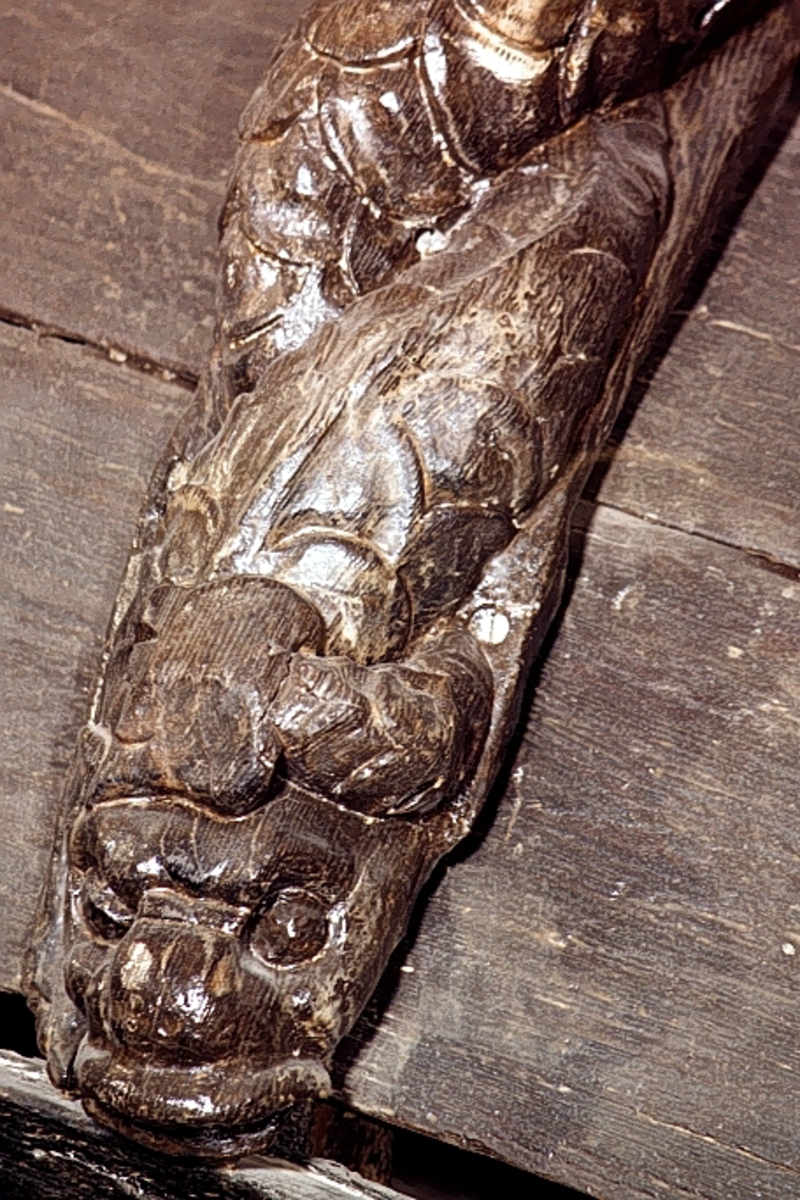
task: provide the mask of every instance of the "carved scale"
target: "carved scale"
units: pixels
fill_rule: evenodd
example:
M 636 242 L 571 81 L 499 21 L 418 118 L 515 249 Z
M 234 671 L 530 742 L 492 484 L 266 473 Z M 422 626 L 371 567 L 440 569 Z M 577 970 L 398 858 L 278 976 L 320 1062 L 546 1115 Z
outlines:
M 209 369 L 153 480 L 112 622 L 101 677 L 65 790 L 63 817 L 29 988 L 52 1078 L 104 1123 L 162 1150 L 221 1157 L 267 1145 L 287 1107 L 328 1091 L 330 1055 L 366 1004 L 432 867 L 468 830 L 491 784 L 515 721 L 523 680 L 560 595 L 569 515 L 636 368 L 698 256 L 720 201 L 720 179 L 736 173 L 755 114 L 780 87 L 797 41 L 789 5 L 778 5 L 749 30 L 735 31 L 762 4 L 657 0 L 329 0 L 312 8 L 282 46 L 242 119 L 242 140 L 221 222 L 220 317 Z

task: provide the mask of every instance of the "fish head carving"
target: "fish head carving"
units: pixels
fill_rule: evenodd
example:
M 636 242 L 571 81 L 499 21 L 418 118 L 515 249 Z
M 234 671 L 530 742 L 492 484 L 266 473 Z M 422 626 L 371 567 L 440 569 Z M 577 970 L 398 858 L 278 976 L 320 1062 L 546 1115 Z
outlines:
M 269 1144 L 284 1109 L 328 1090 L 330 1055 L 360 1014 L 403 932 L 416 895 L 441 850 L 426 824 L 459 789 L 485 737 L 493 689 L 488 664 L 470 633 L 449 628 L 424 638 L 403 662 L 360 663 L 346 656 L 326 656 L 326 623 L 314 604 L 286 583 L 257 575 L 230 575 L 187 586 L 158 582 L 138 592 L 115 633 L 94 718 L 80 738 L 64 856 L 63 1001 L 52 1005 L 46 1044 L 54 1077 L 79 1092 L 88 1110 L 107 1124 L 157 1148 L 217 1157 Z
M 570 514 L 639 361 L 678 293 L 674 258 L 697 254 L 704 219 L 674 187 L 696 103 L 659 94 L 670 46 L 694 39 L 695 0 L 679 3 L 680 19 L 663 25 L 666 0 L 431 0 L 317 5 L 279 53 L 243 122 L 244 139 L 223 221 L 224 289 L 217 344 L 192 412 L 157 470 L 113 621 L 95 701 L 69 776 L 32 990 L 51 1076 L 102 1122 L 159 1150 L 221 1158 L 269 1146 L 288 1107 L 329 1090 L 332 1054 L 371 996 L 435 862 L 466 834 L 496 775 L 520 708 L 525 677 L 556 606 L 564 575 Z

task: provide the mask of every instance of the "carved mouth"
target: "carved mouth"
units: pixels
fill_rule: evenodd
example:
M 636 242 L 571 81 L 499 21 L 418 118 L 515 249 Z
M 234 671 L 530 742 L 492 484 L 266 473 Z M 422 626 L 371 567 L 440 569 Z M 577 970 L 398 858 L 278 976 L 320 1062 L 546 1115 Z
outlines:
M 217 1158 L 267 1149 L 274 1141 L 290 1108 L 300 1100 L 320 1099 L 330 1093 L 330 1075 L 319 1060 L 293 1058 L 258 1068 L 248 1061 L 203 1064 L 195 1067 L 153 1065 L 116 1058 L 110 1051 L 96 1047 L 85 1037 L 75 1059 L 75 1072 L 86 1112 L 114 1130 L 163 1152 Z
M 88 1114 L 119 1133 L 163 1153 L 217 1160 L 273 1149 L 294 1105 L 328 1095 L 331 1084 L 325 1065 L 338 1039 L 362 1008 L 402 930 L 414 898 L 429 869 L 427 827 L 408 823 L 369 820 L 290 787 L 258 813 L 233 820 L 205 816 L 183 802 L 115 800 L 96 805 L 84 819 L 87 849 L 75 867 L 71 886 L 77 902 L 68 911 L 72 926 L 65 981 L 71 1008 L 61 1036 L 64 1081 L 80 1095 Z M 127 907 L 122 921 L 117 913 L 119 896 Z

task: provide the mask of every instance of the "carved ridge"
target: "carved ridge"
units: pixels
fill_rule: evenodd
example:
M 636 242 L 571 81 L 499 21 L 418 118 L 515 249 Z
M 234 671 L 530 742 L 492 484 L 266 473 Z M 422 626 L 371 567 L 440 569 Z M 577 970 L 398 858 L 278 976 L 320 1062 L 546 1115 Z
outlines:
M 690 265 L 704 217 L 688 204 L 686 179 L 717 189 L 725 162 L 704 161 L 694 115 L 702 89 L 724 86 L 724 63 L 767 62 L 775 41 L 796 39 L 786 4 L 660 91 L 635 97 L 673 42 L 696 48 L 695 3 L 687 3 L 685 24 L 653 43 L 664 6 L 649 0 L 609 0 L 603 21 L 592 7 L 555 0 L 550 8 L 509 0 L 481 6 L 510 27 L 528 11 L 530 43 L 552 41 L 551 60 L 570 47 L 578 100 L 565 116 L 552 79 L 509 83 L 448 31 L 459 74 L 445 74 L 452 120 L 477 154 L 471 194 L 450 187 L 433 158 L 423 169 L 441 187 L 440 247 L 412 256 L 382 207 L 352 209 L 360 166 L 343 172 L 306 152 L 322 126 L 318 97 L 328 51 L 304 49 L 324 18 L 331 44 L 356 12 L 365 45 L 398 15 L 346 1 L 319 5 L 285 44 L 250 107 L 223 222 L 219 326 L 210 368 L 154 479 L 112 625 L 98 690 L 65 790 L 63 843 L 57 851 L 31 992 L 52 1077 L 103 1122 L 162 1150 L 220 1157 L 268 1144 L 286 1107 L 329 1088 L 329 1058 L 366 1003 L 433 865 L 468 829 L 494 778 L 531 661 L 559 598 L 570 512 L 635 367 Z M 411 134 L 425 88 L 402 110 L 372 88 L 387 62 L 367 59 L 349 73 L 364 120 L 357 130 L 365 166 L 382 179 L 420 168 Z M 316 272 L 309 292 L 291 275 L 297 264 L 261 247 L 244 224 L 257 219 L 272 236 L 306 246 Z M 248 176 L 273 79 L 280 172 Z M 415 30 L 402 63 L 420 60 L 425 34 L 442 17 L 438 3 L 400 6 Z M 378 264 L 353 295 L 344 285 L 357 233 Z M 792 54 L 747 76 L 748 104 L 775 87 Z M 717 119 L 735 141 L 747 135 L 735 96 Z M 231 340 L 255 312 L 267 314 L 245 349 Z M 474 132 L 500 95 L 496 140 Z M 267 279 L 257 259 L 267 254 L 279 265 Z

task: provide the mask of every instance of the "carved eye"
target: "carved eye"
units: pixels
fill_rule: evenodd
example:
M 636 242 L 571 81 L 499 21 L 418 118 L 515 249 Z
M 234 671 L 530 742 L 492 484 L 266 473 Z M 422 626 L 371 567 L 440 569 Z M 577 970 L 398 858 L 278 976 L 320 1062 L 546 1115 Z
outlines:
M 81 893 L 81 903 L 84 917 L 93 932 L 105 940 L 113 941 L 121 938 L 132 923 L 135 914 L 113 890 L 110 886 L 102 881 L 94 871 L 89 871 L 85 877 Z
M 273 965 L 288 965 L 308 960 L 323 948 L 328 938 L 329 928 L 329 915 L 327 909 L 318 899 L 302 888 L 288 887 L 279 892 L 266 910 L 262 912 L 250 935 L 250 948 L 256 956 Z

